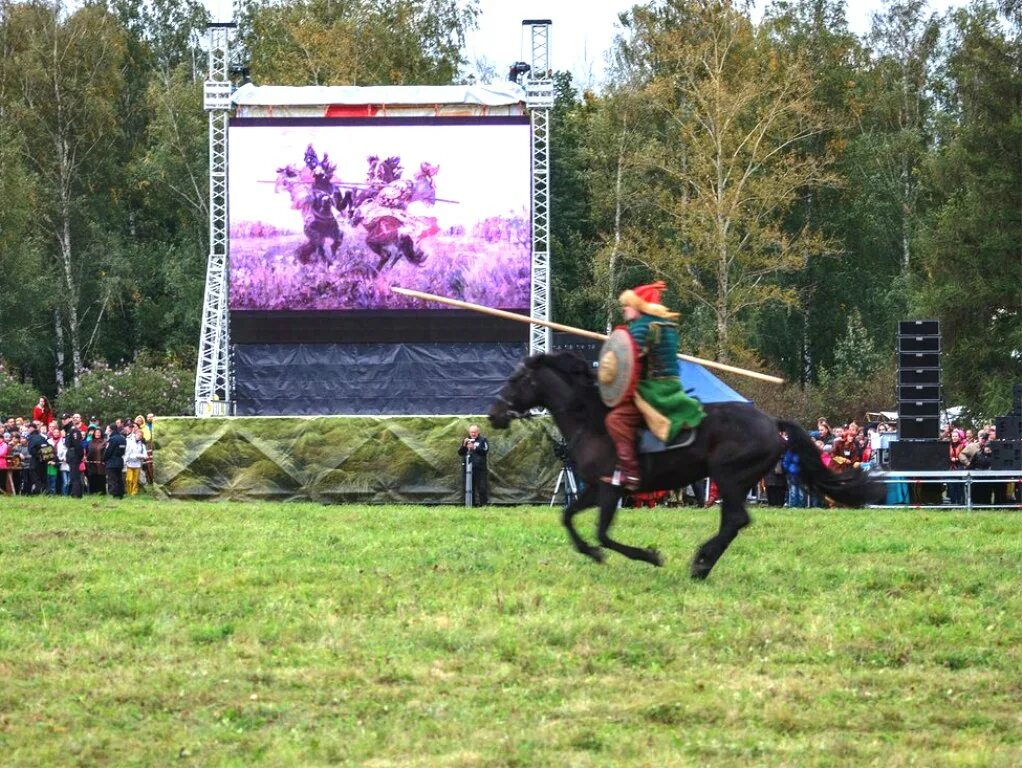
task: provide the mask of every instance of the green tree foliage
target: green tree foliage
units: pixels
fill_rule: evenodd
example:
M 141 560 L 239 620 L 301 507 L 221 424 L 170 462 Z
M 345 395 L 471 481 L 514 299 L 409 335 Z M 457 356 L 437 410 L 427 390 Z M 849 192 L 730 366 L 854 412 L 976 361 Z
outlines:
M 5 6 L 3 35 L 6 54 L 0 69 L 5 99 L 4 114 L 16 128 L 16 144 L 24 163 L 35 179 L 37 202 L 32 220 L 49 269 L 59 276 L 58 300 L 54 302 L 58 383 L 62 379 L 65 348 L 62 341 L 65 330 L 73 378 L 83 369 L 91 322 L 85 304 L 89 297 L 88 253 L 90 229 L 105 219 L 111 201 L 95 193 L 97 188 L 108 187 L 117 171 L 113 149 L 118 135 L 117 102 L 122 89 L 125 36 L 113 17 L 101 6 L 87 6 L 66 16 L 61 3 L 35 2 Z
M 39 391 L 29 383 L 23 382 L 19 377 L 8 372 L 3 366 L 3 361 L 0 361 L 0 419 L 5 419 L 9 416 L 29 416 L 39 399 Z
M 194 389 L 194 372 L 190 365 L 163 364 L 143 355 L 137 360 L 125 365 L 113 368 L 98 360 L 90 369 L 82 373 L 77 384 L 62 391 L 56 402 L 56 411 L 79 412 L 86 416 L 97 415 L 104 419 L 142 415 L 152 412 L 159 415 L 187 415 L 191 409 Z
M 874 410 L 889 403 L 894 386 L 894 372 L 892 356 L 870 336 L 857 309 L 853 309 L 846 317 L 845 332 L 835 343 L 833 364 L 821 369 L 819 379 L 821 392 L 825 393 L 824 414 L 836 420 L 853 415 L 857 417 L 869 410 Z
M 775 276 L 803 268 L 809 255 L 826 251 L 827 243 L 812 226 L 787 227 L 785 219 L 801 192 L 828 184 L 828 156 L 803 152 L 802 145 L 825 128 L 824 116 L 814 108 L 811 75 L 802 58 L 789 54 L 732 5 L 680 0 L 649 9 L 635 8 L 628 21 L 632 34 L 626 55 L 640 82 L 650 116 L 635 128 L 643 132 L 636 157 L 644 177 L 648 209 L 629 231 L 637 243 L 633 257 L 670 281 L 674 289 L 712 318 L 714 353 L 722 362 L 747 350 L 742 324 L 750 313 L 771 302 L 794 302 L 795 296 Z
M 743 3 L 653 0 L 624 14 L 605 87 L 582 94 L 566 73 L 555 76 L 555 106 L 551 116 L 553 308 L 556 319 L 594 329 L 614 321 L 619 290 L 664 275 L 672 285 L 668 301 L 683 310 L 682 335 L 685 352 L 760 361 L 800 384 L 785 391 L 732 382 L 763 405 L 787 416 L 861 416 L 860 410 L 891 407 L 895 320 L 931 316 L 943 323 L 945 399 L 988 415 L 1007 411 L 1011 385 L 1022 377 L 1022 15 L 1015 0 L 980 0 L 940 17 L 922 0 L 891 0 L 882 6 L 870 33 L 858 38 L 846 26 L 846 0 L 777 0 L 754 22 Z M 141 355 L 191 361 L 197 340 L 207 246 L 207 121 L 200 102 L 206 63 L 201 37 L 207 14 L 198 0 L 110 0 L 82 3 L 0 0 L 0 275 L 0 354 L 8 365 L 4 386 L 51 394 L 78 376 L 94 383 Z M 475 0 L 253 0 L 241 6 L 242 55 L 257 82 L 291 84 L 446 84 L 458 79 L 465 31 L 477 21 Z M 96 360 L 112 360 L 112 372 L 89 373 Z
M 474 25 L 479 9 L 476 1 L 440 0 L 287 0 L 283 2 L 255 0 L 247 5 L 243 39 L 251 65 L 252 77 L 256 82 L 292 85 L 448 84 L 454 81 L 463 62 L 462 53 L 465 32 Z
M 948 54 L 940 75 L 940 93 L 943 104 L 939 144 L 929 157 L 923 176 L 933 200 L 920 237 L 920 282 L 914 300 L 918 313 L 940 317 L 947 352 L 945 386 L 956 401 L 984 411 L 988 415 L 1007 412 L 1011 407 L 1011 384 L 1022 381 L 1022 91 L 1022 19 L 1014 18 L 1012 24 L 998 16 L 993 4 L 980 3 L 969 10 L 956 12 L 950 19 Z

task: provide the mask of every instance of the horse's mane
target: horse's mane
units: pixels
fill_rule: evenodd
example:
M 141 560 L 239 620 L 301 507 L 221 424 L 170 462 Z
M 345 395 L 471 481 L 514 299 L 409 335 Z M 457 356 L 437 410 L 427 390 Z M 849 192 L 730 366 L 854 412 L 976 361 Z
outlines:
M 579 379 L 578 383 L 590 386 L 595 386 L 596 382 L 591 365 L 576 353 L 568 351 L 563 351 L 549 354 L 535 356 L 543 363 L 554 370 L 569 376 L 574 380 Z
M 591 364 L 574 352 L 562 351 L 549 354 L 533 356 L 530 360 L 536 365 L 543 365 L 561 375 L 571 386 L 575 405 L 583 410 L 588 421 L 598 425 L 599 431 L 603 431 L 603 424 L 607 409 L 600 398 L 595 375 Z

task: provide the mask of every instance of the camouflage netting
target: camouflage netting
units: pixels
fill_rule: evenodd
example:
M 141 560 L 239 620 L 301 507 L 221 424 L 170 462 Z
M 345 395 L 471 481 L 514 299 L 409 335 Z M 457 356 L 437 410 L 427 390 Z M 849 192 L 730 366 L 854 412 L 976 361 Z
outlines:
M 157 488 L 171 498 L 205 499 L 393 503 L 461 504 L 464 498 L 460 459 L 456 452 L 471 423 L 487 426 L 484 420 L 453 416 L 407 416 L 395 417 L 326 416 L 320 417 L 243 417 L 227 419 L 160 418 L 156 425 L 154 458 Z M 503 504 L 548 502 L 561 466 L 552 451 L 558 430 L 549 418 L 515 422 L 509 431 L 483 431 L 490 441 L 489 472 L 491 503 Z

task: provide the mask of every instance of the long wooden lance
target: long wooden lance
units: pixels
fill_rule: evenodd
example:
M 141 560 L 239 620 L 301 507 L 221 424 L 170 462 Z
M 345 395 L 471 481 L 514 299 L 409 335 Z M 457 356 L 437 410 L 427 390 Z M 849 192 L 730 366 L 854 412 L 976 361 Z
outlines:
M 517 322 L 537 325 L 583 337 L 599 340 L 607 340 L 607 335 L 511 312 L 492 308 L 415 290 L 392 286 L 391 291 L 401 295 L 439 303 Z M 772 383 L 783 384 L 785 379 L 767 374 L 679 353 L 677 358 L 704 366 Z

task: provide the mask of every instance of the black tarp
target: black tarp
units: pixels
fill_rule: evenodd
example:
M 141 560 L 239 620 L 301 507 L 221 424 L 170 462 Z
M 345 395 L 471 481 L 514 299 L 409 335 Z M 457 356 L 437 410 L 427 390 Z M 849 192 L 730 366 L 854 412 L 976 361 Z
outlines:
M 235 398 L 238 416 L 341 414 L 361 415 L 436 414 L 485 414 L 503 383 L 528 351 L 524 343 L 491 343 L 337 344 L 239 344 L 234 346 Z

